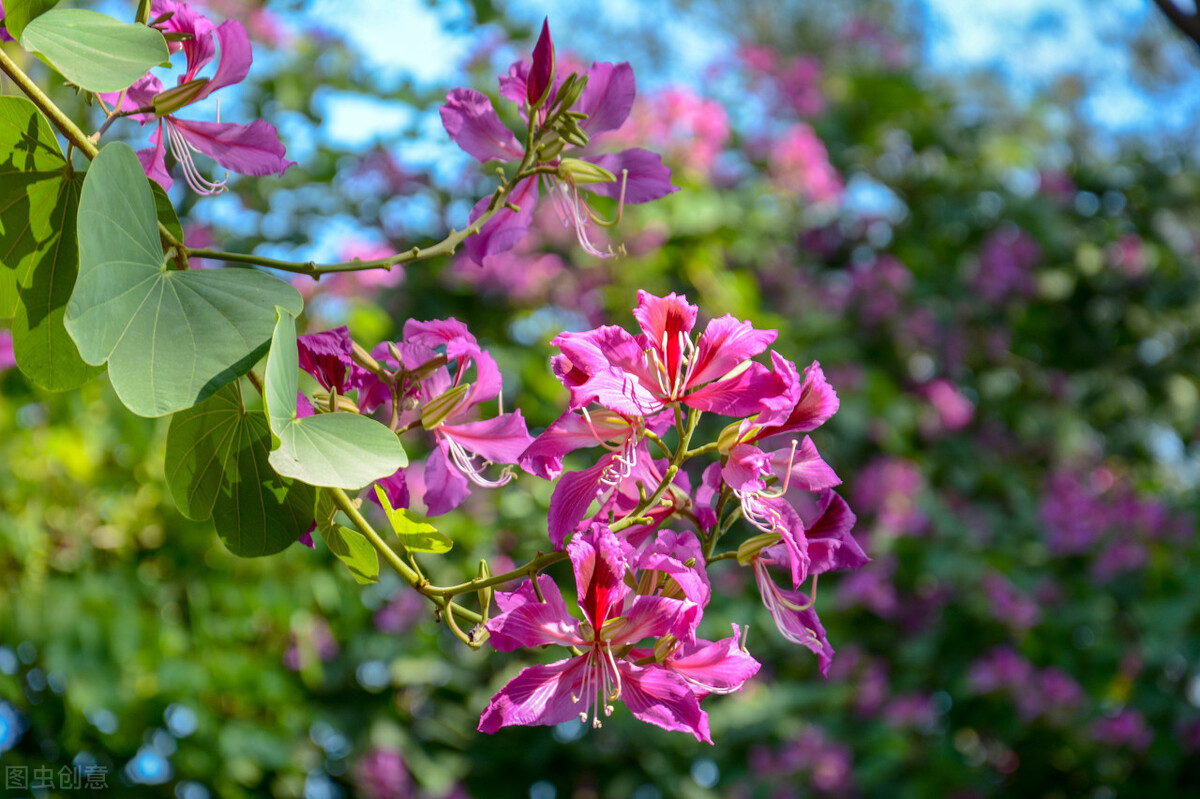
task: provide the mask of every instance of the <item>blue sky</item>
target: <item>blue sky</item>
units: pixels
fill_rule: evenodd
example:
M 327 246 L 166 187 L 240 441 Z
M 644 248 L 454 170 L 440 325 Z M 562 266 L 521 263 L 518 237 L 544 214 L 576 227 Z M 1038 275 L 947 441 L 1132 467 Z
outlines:
M 934 73 L 950 77 L 981 69 L 999 72 L 1016 97 L 1027 98 L 1062 75 L 1081 69 L 1098 78 L 1084 106 L 1090 119 L 1107 131 L 1142 133 L 1186 130 L 1200 109 L 1200 93 L 1192 86 L 1164 96 L 1150 96 L 1131 80 L 1132 56 L 1120 36 L 1158 12 L 1145 0 L 921 0 L 928 33 L 924 60 Z M 314 0 L 301 15 L 309 21 L 334 28 L 360 49 L 371 68 L 386 78 L 408 77 L 420 85 L 453 84 L 456 64 L 467 51 L 468 43 L 463 37 L 443 32 L 442 22 L 464 14 L 458 4 L 441 4 L 436 11 L 418 0 Z M 660 0 L 610 0 L 603 4 L 573 0 L 526 0 L 512 4 L 512 15 L 534 26 L 544 14 L 570 20 L 581 14 L 600 14 L 617 26 L 653 21 L 666 32 L 672 74 L 661 77 L 680 79 L 702 74 L 702 67 L 730 47 L 724 33 L 669 12 L 671 5 Z M 396 110 L 372 107 L 355 98 L 345 98 L 333 130 L 326 132 L 341 142 L 369 138 L 375 128 L 394 129 Z M 386 116 L 368 124 L 367 118 L 382 110 Z

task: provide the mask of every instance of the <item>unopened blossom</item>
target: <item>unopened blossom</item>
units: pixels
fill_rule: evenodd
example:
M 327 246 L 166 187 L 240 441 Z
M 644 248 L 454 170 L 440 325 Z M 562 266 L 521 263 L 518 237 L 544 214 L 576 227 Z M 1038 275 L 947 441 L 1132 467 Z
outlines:
M 629 64 L 596 63 L 573 80 L 570 92 L 576 97 L 569 107 L 555 108 L 559 101 L 572 99 L 558 96 L 567 79 L 555 70 L 555 53 L 547 22 L 543 27 L 531 61 L 517 61 L 500 80 L 500 95 L 518 104 L 525 119 L 533 118 L 538 135 L 533 145 L 538 148 L 532 167 L 541 172 L 521 179 L 504 200 L 518 209 L 503 208 L 482 226 L 478 234 L 466 239 L 465 250 L 471 259 L 483 265 L 489 257 L 510 250 L 528 234 L 542 181 L 564 226 L 571 228 L 585 251 L 603 258 L 613 254 L 596 249 L 588 233 L 593 224 L 606 224 L 590 208 L 579 190 L 616 199 L 619 204 L 651 202 L 677 190 L 670 182 L 670 171 L 656 154 L 637 148 L 595 156 L 585 150 L 589 138 L 620 127 L 629 115 L 636 94 L 633 73 Z M 443 124 L 451 139 L 476 160 L 521 163 L 526 155 L 523 146 L 501 120 L 486 94 L 462 88 L 451 91 L 440 111 Z M 554 118 L 561 120 L 567 111 L 583 115 L 559 130 L 543 129 Z M 491 201 L 491 196 L 482 198 L 469 214 L 472 224 L 482 216 Z M 579 91 L 580 80 L 586 76 L 586 85 Z
M 170 16 L 161 24 L 164 31 L 189 36 L 179 45 L 186 55 L 186 68 L 173 89 L 165 90 L 158 78 L 149 72 L 124 92 L 100 95 L 106 102 L 120 104 L 115 110 L 126 111 L 148 109 L 132 116 L 144 125 L 157 119 L 157 126 L 151 138 L 151 147 L 138 151 L 138 156 L 147 175 L 168 190 L 173 182 L 166 168 L 165 155 L 168 148 L 180 165 L 190 189 L 201 194 L 214 194 L 225 190 L 225 180 L 213 181 L 202 175 L 194 160 L 194 153 L 206 155 L 228 170 L 254 176 L 281 174 L 295 162 L 284 159 L 285 150 L 273 125 L 263 120 L 256 120 L 249 125 L 189 120 L 176 116 L 176 112 L 206 98 L 219 89 L 241 82 L 248 74 L 252 60 L 251 46 L 244 26 L 234 19 L 216 25 L 193 9 L 188 3 L 175 0 L 154 0 L 151 7 L 151 17 Z M 213 60 L 219 43 L 220 58 L 212 78 L 199 78 L 199 72 Z

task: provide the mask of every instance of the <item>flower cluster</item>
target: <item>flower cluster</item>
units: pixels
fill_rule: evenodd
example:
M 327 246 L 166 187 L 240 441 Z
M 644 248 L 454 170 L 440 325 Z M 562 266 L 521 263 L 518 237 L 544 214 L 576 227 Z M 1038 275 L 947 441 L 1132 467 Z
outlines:
M 501 413 L 490 419 L 478 419 L 482 405 L 496 399 L 501 391 L 501 374 L 493 357 L 481 348 L 465 324 L 453 318 L 423 322 L 409 319 L 399 342 L 382 342 L 369 354 L 357 352 L 346 327 L 298 337 L 300 367 L 314 378 L 328 394 L 318 394 L 311 403 L 305 395 L 299 398 L 301 412 L 338 408 L 365 413 L 379 412 L 398 433 L 422 428 L 433 444 L 424 465 L 422 501 L 429 515 L 439 516 L 459 506 L 470 493 L 470 486 L 495 487 L 507 484 L 513 477 L 511 467 L 490 478 L 485 471 L 492 464 L 514 465 L 531 440 L 520 411 Z M 412 504 L 406 467 L 380 482 L 394 508 L 408 508 Z
M 618 200 L 618 219 L 623 203 L 645 203 L 676 191 L 659 155 L 637 147 L 616 153 L 596 154 L 589 149 L 590 138 L 620 128 L 629 116 L 636 94 L 633 72 L 629 64 L 595 63 L 587 70 L 563 77 L 556 74 L 556 55 L 549 28 L 545 22 L 531 61 L 518 61 L 499 79 L 501 96 L 517 104 L 529 127 L 524 148 L 501 120 L 489 98 L 477 90 L 462 88 L 453 90 L 440 110 L 443 124 L 451 139 L 476 160 L 519 164 L 518 173 L 504 209 L 480 225 L 479 233 L 466 241 L 467 256 L 484 266 L 489 258 L 507 252 L 528 234 L 543 181 L 563 226 L 571 228 L 585 252 L 607 258 L 615 253 L 598 250 L 588 233 L 592 224 L 607 225 L 580 194 L 580 189 Z M 469 217 L 472 225 L 488 211 L 494 199 L 485 197 L 474 206 Z
M 730 637 L 712 643 L 697 637 L 697 629 L 712 593 L 706 567 L 717 560 L 733 560 L 753 570 L 763 601 L 783 636 L 814 651 L 825 674 L 834 655 L 803 582 L 824 572 L 861 566 L 868 559 L 850 534 L 855 516 L 832 488 L 840 482 L 805 434 L 817 428 L 837 410 L 838 400 L 816 362 L 802 371 L 772 350 L 769 367 L 752 359 L 766 351 L 777 335 L 727 315 L 712 321 L 693 339 L 699 309 L 675 293 L 662 298 L 639 291 L 637 335 L 615 326 L 558 335 L 552 368 L 569 393 L 569 409 L 530 444 L 518 458 L 523 470 L 556 482 L 550 503 L 548 529 L 551 544 L 571 560 L 582 619 L 573 616 L 553 579 L 542 573 L 513 592 L 496 593 L 500 614 L 483 625 L 494 648 L 504 651 L 553 644 L 573 648 L 574 657 L 525 669 L 494 697 L 478 728 L 489 733 L 507 725 L 556 724 L 578 715 L 598 726 L 618 697 L 642 720 L 710 742 L 707 717 L 698 704 L 707 694 L 737 691 L 759 668 L 745 651 L 738 626 Z M 714 442 L 693 449 L 691 440 L 704 413 L 735 418 Z M 748 522 L 754 533 L 734 550 L 716 555 L 716 545 L 739 518 Z M 563 458 L 575 450 L 599 447 L 605 451 L 590 467 L 565 472 Z M 707 466 L 694 490 L 685 463 L 709 452 L 721 457 Z M 692 527 L 682 532 L 665 528 L 675 518 Z M 790 580 L 781 588 L 772 574 L 778 569 Z M 650 445 L 668 456 L 655 460 Z
M 174 184 L 164 161 L 168 148 L 182 170 L 189 188 L 200 194 L 214 194 L 225 190 L 225 180 L 214 181 L 201 174 L 192 156 L 196 153 L 206 155 L 224 168 L 244 175 L 261 176 L 282 173 L 295 163 L 284 158 L 285 150 L 273 125 L 261 119 L 246 125 L 219 121 L 209 122 L 179 118 L 176 112 L 205 99 L 218 90 L 241 82 L 248 74 L 253 59 L 247 29 L 237 20 L 228 20 L 217 25 L 181 0 L 152 0 L 151 14 L 154 25 L 169 35 L 172 51 L 184 50 L 187 65 L 176 86 L 165 90 L 160 79 L 149 72 L 123 92 L 98 95 L 117 112 L 133 117 L 143 125 L 156 123 L 150 147 L 137 152 L 146 174 L 168 190 Z M 213 61 L 219 45 L 220 55 L 213 77 L 200 77 L 200 72 Z

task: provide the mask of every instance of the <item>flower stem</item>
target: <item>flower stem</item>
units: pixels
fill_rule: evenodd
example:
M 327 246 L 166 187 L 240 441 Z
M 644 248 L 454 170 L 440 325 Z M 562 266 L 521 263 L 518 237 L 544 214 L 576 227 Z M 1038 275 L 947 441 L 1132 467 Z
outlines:
M 349 518 L 359 532 L 363 534 L 393 570 L 409 585 L 432 600 L 444 614 L 448 624 L 458 637 L 470 646 L 477 646 L 483 641 L 476 641 L 469 635 L 463 633 L 452 620 L 452 616 L 456 615 L 469 622 L 476 624 L 482 623 L 482 615 L 457 605 L 450 601 L 449 597 L 438 593 L 382 539 L 342 489 L 330 487 L 329 492 L 335 503 Z

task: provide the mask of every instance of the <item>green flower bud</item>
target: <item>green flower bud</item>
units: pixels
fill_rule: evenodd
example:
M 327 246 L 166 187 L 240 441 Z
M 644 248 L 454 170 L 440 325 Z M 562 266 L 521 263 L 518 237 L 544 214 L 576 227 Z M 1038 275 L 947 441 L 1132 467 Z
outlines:
M 450 389 L 442 395 L 431 400 L 422 408 L 421 419 L 422 427 L 427 430 L 431 430 L 436 427 L 448 417 L 467 393 L 471 384 L 461 384 Z
M 783 538 L 777 533 L 763 533 L 746 540 L 737 549 L 737 559 L 740 565 L 747 566 L 762 550 L 779 542 Z
M 572 181 L 577 185 L 585 185 L 612 182 L 616 182 L 616 177 L 609 171 L 593 163 L 579 159 L 571 158 L 563 158 L 558 168 L 558 176 L 565 181 Z
M 185 107 L 192 102 L 209 81 L 207 78 L 199 78 L 159 93 L 153 97 L 152 102 L 155 114 L 160 117 L 171 114 Z

